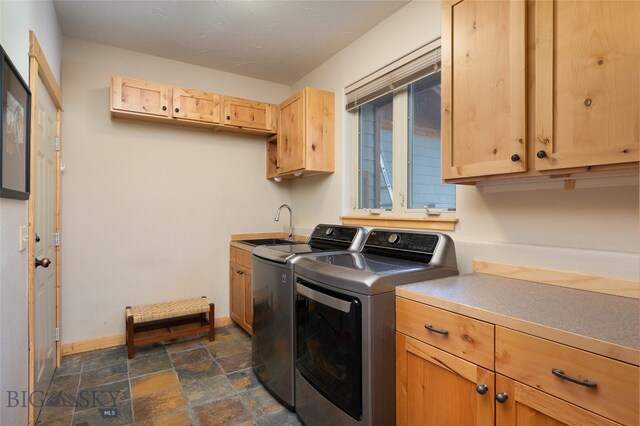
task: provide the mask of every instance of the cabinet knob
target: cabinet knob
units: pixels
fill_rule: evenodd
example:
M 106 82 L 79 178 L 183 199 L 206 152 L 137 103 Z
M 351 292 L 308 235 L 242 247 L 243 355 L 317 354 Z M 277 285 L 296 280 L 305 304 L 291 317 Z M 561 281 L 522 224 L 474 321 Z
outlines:
M 541 150 L 536 153 L 537 158 L 541 159 L 546 157 L 547 155 L 547 153 L 543 150 Z
M 507 393 L 502 392 L 497 394 L 496 395 L 496 401 L 502 404 L 506 402 L 508 398 L 508 397 Z
M 167 110 L 167 107 L 166 106 L 162 106 L 162 110 L 165 111 Z
M 585 99 L 584 104 L 586 106 L 590 106 L 592 104 L 592 100 L 590 98 L 586 98 L 588 99 Z
M 44 268 L 47 268 L 51 263 L 51 261 L 47 258 L 42 258 L 42 260 L 36 258 L 35 261 L 35 266 L 36 268 L 40 266 Z
M 179 108 L 175 108 L 175 112 L 178 113 L 179 112 Z
M 487 385 L 483 384 L 480 384 L 476 386 L 476 389 L 477 393 L 482 395 L 486 393 L 488 390 L 488 389 Z
M 238 270 L 235 272 L 239 275 L 243 275 L 244 273 L 243 271 L 239 270 Z
M 511 161 L 513 162 L 517 162 L 520 161 L 520 156 L 517 154 L 513 154 L 511 157 Z
M 227 120 L 230 120 L 231 118 L 228 114 L 226 117 Z

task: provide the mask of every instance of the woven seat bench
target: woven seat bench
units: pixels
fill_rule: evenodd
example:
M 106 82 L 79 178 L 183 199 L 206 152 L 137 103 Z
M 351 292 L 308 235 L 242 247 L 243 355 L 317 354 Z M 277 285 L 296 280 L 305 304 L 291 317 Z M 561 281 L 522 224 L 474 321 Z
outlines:
M 126 340 L 128 359 L 135 358 L 135 346 L 207 332 L 209 333 L 209 341 L 213 341 L 215 337 L 214 324 L 214 303 L 210 303 L 206 297 L 202 297 L 171 302 L 136 306 L 135 307 L 127 306 L 125 310 L 126 320 Z

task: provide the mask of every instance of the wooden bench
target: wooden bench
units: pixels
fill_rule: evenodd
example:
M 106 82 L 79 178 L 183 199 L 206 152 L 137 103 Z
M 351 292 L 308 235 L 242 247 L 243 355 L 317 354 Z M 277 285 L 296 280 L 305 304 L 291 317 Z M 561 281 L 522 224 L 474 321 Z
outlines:
M 214 323 L 214 303 L 210 303 L 206 297 L 164 303 L 144 305 L 132 307 L 128 305 L 125 310 L 126 320 L 126 339 L 128 358 L 132 359 L 135 355 L 135 346 L 191 335 L 207 332 L 209 333 L 209 341 L 214 341 L 215 336 Z

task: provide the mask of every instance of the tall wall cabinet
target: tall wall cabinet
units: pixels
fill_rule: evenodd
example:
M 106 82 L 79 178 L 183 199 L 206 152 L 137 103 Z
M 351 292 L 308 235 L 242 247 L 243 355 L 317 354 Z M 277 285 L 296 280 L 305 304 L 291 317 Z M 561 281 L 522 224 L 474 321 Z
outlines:
M 640 1 L 587 1 L 573 0 L 496 2 L 469 0 L 443 0 L 442 5 L 442 173 L 445 180 L 453 182 L 474 181 L 497 175 L 507 177 L 521 175 L 532 176 L 637 167 L 639 159 L 640 126 L 640 38 L 636 23 L 640 21 Z

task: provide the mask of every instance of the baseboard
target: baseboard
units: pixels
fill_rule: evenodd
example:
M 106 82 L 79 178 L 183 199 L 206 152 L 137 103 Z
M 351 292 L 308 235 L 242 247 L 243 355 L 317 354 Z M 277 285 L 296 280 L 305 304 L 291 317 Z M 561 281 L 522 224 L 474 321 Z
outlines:
M 126 340 L 124 332 L 122 335 L 107 336 L 75 342 L 67 343 L 63 343 L 61 347 L 62 356 L 67 355 L 112 347 L 125 345 Z M 219 317 L 214 319 L 214 324 L 216 328 L 232 324 L 232 321 L 230 317 Z

